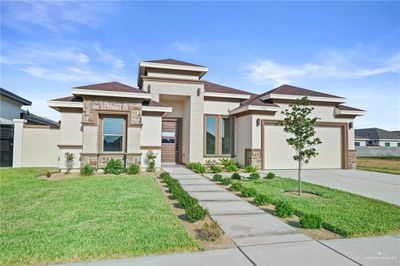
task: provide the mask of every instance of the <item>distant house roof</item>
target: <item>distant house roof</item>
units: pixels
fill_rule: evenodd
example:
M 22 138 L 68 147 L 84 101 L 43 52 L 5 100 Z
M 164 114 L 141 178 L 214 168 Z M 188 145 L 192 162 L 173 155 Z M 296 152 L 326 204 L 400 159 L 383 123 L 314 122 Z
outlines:
M 26 105 L 30 106 L 31 105 L 31 101 L 25 99 L 3 88 L 0 88 L 0 95 L 4 97 L 7 97 L 22 104 L 22 105 Z
M 200 67 L 204 67 L 204 66 L 191 63 L 182 61 L 169 58 L 169 59 L 150 60 L 144 61 L 143 62 L 155 63 L 164 64 L 178 65 L 193 66 Z
M 305 96 L 322 97 L 337 98 L 343 98 L 341 97 L 329 94 L 319 92 L 307 89 L 294 86 L 285 84 L 276 88 L 265 93 L 265 95 L 272 94 L 281 94 L 288 95 Z
M 377 128 L 366 128 L 364 129 L 357 129 L 355 130 L 355 134 L 356 138 L 361 139 L 359 138 L 366 139 L 371 139 L 375 140 L 386 139 L 400 140 L 400 134 L 396 131 L 388 131 L 383 129 Z
M 35 115 L 25 110 L 21 110 L 20 118 L 23 119 L 27 120 L 28 125 L 29 124 L 42 125 L 47 125 L 53 128 L 59 128 L 59 123 L 56 122 L 52 120 Z
M 205 92 L 223 93 L 238 94 L 243 94 L 250 95 L 251 93 L 241 90 L 218 84 L 206 81 L 204 85 L 205 87 Z
M 113 81 L 113 82 L 102 83 L 89 85 L 74 87 L 75 89 L 90 90 L 113 91 L 116 92 L 144 93 L 148 94 L 148 93 L 135 87 L 128 86 L 128 85 Z

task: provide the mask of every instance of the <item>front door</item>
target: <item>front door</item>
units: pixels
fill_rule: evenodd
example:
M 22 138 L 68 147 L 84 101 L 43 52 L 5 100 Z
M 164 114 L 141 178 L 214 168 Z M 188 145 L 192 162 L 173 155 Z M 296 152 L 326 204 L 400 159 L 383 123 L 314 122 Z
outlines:
M 162 142 L 161 161 L 165 163 L 180 163 L 180 123 L 179 119 L 173 118 L 164 118 L 162 121 Z
M 10 167 L 12 166 L 13 156 L 13 125 L 1 125 L 0 128 L 0 157 L 1 155 L 0 162 L 0 166 L 3 167 Z

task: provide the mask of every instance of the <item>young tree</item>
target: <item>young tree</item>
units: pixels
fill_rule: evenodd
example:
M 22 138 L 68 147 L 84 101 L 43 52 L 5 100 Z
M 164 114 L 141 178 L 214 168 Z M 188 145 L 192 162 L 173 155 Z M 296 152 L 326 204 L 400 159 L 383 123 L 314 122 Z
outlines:
M 301 183 L 301 170 L 303 165 L 308 163 L 312 157 L 314 157 L 318 155 L 315 147 L 323 142 L 317 137 L 315 137 L 316 132 L 314 126 L 318 118 L 312 118 L 308 117 L 314 108 L 309 106 L 310 104 L 307 96 L 300 99 L 297 99 L 294 103 L 289 105 L 290 110 L 287 109 L 281 113 L 286 116 L 285 117 L 282 123 L 285 132 L 292 134 L 292 137 L 286 139 L 287 143 L 294 148 L 295 151 L 294 160 L 298 161 L 298 192 L 300 197 L 302 190 Z

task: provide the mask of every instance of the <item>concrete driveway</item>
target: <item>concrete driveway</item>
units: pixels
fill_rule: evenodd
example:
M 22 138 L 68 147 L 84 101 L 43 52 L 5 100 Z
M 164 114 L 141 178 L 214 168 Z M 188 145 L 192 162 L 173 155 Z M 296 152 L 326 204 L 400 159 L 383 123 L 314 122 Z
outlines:
M 316 170 L 302 170 L 302 180 L 312 183 L 341 190 L 346 191 L 395 204 L 400 205 L 400 175 L 388 174 L 368 171 L 333 169 L 320 169 Z M 287 177 L 297 179 L 297 170 L 268 170 L 264 172 L 270 171 L 281 177 Z

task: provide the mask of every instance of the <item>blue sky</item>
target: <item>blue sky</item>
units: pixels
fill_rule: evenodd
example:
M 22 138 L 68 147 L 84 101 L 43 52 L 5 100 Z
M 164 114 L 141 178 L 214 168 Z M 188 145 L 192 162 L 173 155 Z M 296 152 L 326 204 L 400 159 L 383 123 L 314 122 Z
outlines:
M 367 116 L 356 119 L 356 128 L 367 127 L 379 127 L 391 130 L 400 129 L 400 2 L 163 2 L 79 2 L 1 1 L 1 86 L 33 101 L 33 105 L 28 109 L 33 113 L 58 120 L 60 115 L 46 106 L 47 99 L 70 95 L 70 87 L 114 80 L 136 86 L 138 61 L 142 60 L 172 58 L 208 66 L 209 72 L 204 79 L 254 92 L 263 92 L 285 83 L 347 97 L 349 105 L 367 110 Z

